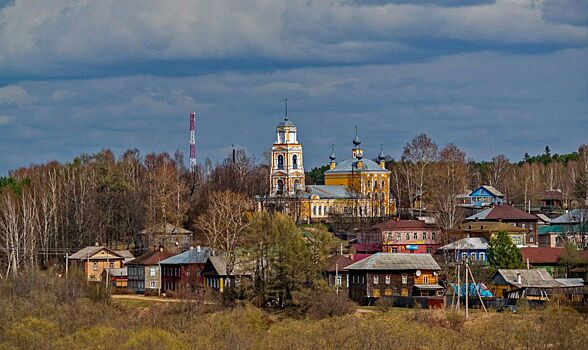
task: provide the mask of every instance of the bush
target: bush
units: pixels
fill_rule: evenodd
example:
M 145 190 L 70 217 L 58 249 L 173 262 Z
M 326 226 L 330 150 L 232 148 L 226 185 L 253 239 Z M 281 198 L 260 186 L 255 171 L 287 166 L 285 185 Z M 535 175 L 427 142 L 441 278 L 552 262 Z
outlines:
M 382 312 L 386 312 L 390 310 L 393 306 L 394 302 L 394 298 L 392 297 L 382 297 L 378 298 L 374 304 L 374 305 L 378 310 Z
M 323 286 L 319 286 L 312 289 L 308 289 L 294 293 L 294 305 L 298 307 L 301 313 L 312 319 L 322 319 L 328 317 L 340 316 L 353 313 L 356 309 L 356 304 L 349 299 L 345 293 L 340 293 L 338 294 L 330 288 Z
M 517 309 L 517 313 L 524 313 L 528 312 L 530 308 L 528 300 L 524 298 L 519 298 L 516 303 Z
M 109 303 L 111 296 L 111 292 L 110 288 L 108 288 L 102 283 L 90 283 L 87 288 L 87 297 L 92 301 L 98 303 Z

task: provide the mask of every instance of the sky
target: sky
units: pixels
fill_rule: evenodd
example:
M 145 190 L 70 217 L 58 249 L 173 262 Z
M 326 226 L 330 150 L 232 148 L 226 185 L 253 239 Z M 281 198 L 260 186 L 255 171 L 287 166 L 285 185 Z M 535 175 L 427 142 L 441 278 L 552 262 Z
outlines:
M 501 153 L 518 162 L 525 153 L 540 154 L 548 144 L 553 153 L 570 153 L 588 140 L 588 1 L 582 0 L 387 0 L 218 0 L 136 1 L 114 0 L 0 0 L 0 177 L 19 167 L 56 160 L 65 162 L 82 153 L 95 153 L 107 147 L 119 155 L 131 147 L 143 153 L 189 151 L 189 111 L 197 112 L 196 137 L 198 162 L 223 160 L 234 144 L 262 161 L 275 138 L 275 127 L 284 117 L 284 98 L 288 98 L 288 117 L 297 125 L 306 168 L 327 164 L 332 144 L 340 161 L 350 157 L 356 124 L 366 157 L 375 157 L 382 145 L 385 153 L 398 160 L 404 144 L 424 131 L 441 146 L 454 142 L 472 159 L 487 160 Z

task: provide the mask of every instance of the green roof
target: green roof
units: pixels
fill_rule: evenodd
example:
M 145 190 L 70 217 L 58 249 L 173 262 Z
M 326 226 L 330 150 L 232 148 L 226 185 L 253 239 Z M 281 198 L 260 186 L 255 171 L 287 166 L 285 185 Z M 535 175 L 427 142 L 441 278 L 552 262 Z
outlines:
M 540 226 L 538 229 L 538 235 L 554 234 L 558 234 L 577 233 L 581 232 L 581 225 L 558 225 Z M 583 232 L 588 232 L 588 225 L 585 225 Z

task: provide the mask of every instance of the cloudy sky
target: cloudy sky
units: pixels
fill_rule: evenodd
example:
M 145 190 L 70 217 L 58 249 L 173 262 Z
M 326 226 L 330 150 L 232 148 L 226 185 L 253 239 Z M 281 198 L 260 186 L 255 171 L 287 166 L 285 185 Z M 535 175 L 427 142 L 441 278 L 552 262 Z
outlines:
M 571 152 L 588 139 L 588 2 L 584 0 L 417 0 L 293 0 L 126 1 L 116 0 L 0 0 L 0 176 L 17 167 L 51 160 L 68 161 L 78 154 L 108 148 L 119 154 L 128 148 L 138 148 L 143 153 L 180 150 L 187 153 L 189 111 L 197 112 L 197 149 L 199 161 L 221 159 L 234 144 L 261 158 L 274 140 L 274 127 L 283 117 L 283 98 L 289 98 L 289 117 L 296 123 L 305 152 L 306 168 L 326 163 L 332 142 L 340 158 L 349 157 L 354 128 L 358 124 L 366 155 L 374 157 L 383 143 L 385 152 L 398 159 L 404 144 L 417 134 L 425 131 L 442 146 L 453 141 L 473 159 L 483 160 L 501 152 L 518 161 L 525 152 L 540 154 L 547 143 L 555 153 Z

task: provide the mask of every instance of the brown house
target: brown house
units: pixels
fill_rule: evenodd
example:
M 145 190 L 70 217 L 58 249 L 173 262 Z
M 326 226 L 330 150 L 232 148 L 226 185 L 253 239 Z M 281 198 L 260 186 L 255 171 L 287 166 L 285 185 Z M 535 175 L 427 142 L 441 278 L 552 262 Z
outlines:
M 431 254 L 435 253 L 439 246 L 441 237 L 439 229 L 436 225 L 428 224 L 422 220 L 391 220 L 372 226 L 378 233 L 382 242 L 382 251 L 393 253 L 426 253 Z
M 231 290 L 238 293 L 242 292 L 244 287 L 243 282 L 252 280 L 253 274 L 244 261 L 240 259 L 236 260 L 232 272 L 228 274 L 226 267 L 227 267 L 225 257 L 221 256 L 209 256 L 203 269 L 203 275 L 205 279 L 205 283 L 206 287 L 220 293 L 223 293 L 228 290 Z
M 127 263 L 128 271 L 128 289 L 129 289 L 138 293 L 158 293 L 161 287 L 160 282 L 161 279 L 159 262 L 174 255 L 174 254 L 161 248 L 157 249 L 154 249 Z
M 192 231 L 168 223 L 163 223 L 140 231 L 139 238 L 144 252 L 148 251 L 150 248 L 155 246 L 160 247 L 164 247 L 165 250 L 172 252 L 179 253 L 187 250 L 194 245 L 194 237 Z
M 190 249 L 182 253 L 160 261 L 161 271 L 162 291 L 167 292 L 183 294 L 196 292 L 199 289 L 204 287 L 204 277 L 202 273 L 206 262 L 211 254 L 210 248 L 197 246 L 199 247 Z
M 438 273 L 441 269 L 437 263 L 430 254 L 384 253 L 378 253 L 346 267 L 349 275 L 349 295 L 351 299 L 363 304 L 369 304 L 381 297 L 423 297 L 439 299 L 442 294 L 444 288 L 438 284 Z
M 344 269 L 349 265 L 353 263 L 352 259 L 344 255 L 334 255 L 328 258 L 327 265 L 323 273 L 327 280 L 329 286 L 336 286 L 344 289 L 348 288 L 348 272 Z
M 510 205 L 499 205 L 481 211 L 466 218 L 466 222 L 500 222 L 510 224 L 525 230 L 525 241 L 521 242 L 514 242 L 518 245 L 538 245 L 538 232 L 537 228 L 539 219 L 536 216 Z
M 488 240 L 499 232 L 504 231 L 508 234 L 513 242 L 517 245 L 522 246 L 526 240 L 527 230 L 507 223 L 497 222 L 469 222 L 458 225 L 458 228 L 446 231 L 446 236 L 449 242 L 453 243 L 461 239 L 472 237 L 480 237 Z

